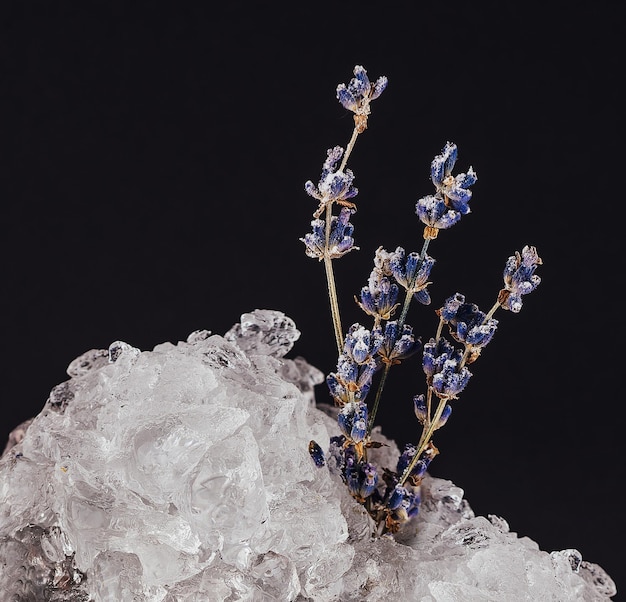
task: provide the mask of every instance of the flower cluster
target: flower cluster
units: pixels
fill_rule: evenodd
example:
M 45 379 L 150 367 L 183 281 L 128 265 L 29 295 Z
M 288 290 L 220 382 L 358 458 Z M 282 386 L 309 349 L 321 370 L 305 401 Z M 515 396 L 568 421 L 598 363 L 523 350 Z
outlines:
M 379 97 L 386 87 L 388 83 L 387 77 L 383 76 L 379 77 L 373 85 L 370 81 L 365 70 L 362 66 L 358 65 L 354 68 L 354 78 L 352 78 L 347 86 L 343 83 L 338 85 L 336 91 L 337 98 L 344 108 L 354 113 L 355 125 L 360 134 L 367 128 L 367 119 L 370 113 L 370 102 Z
M 461 173 L 456 176 L 451 175 L 457 159 L 458 149 L 454 143 L 447 142 L 443 149 L 441 154 L 436 156 L 431 164 L 431 178 L 436 190 L 435 195 L 428 195 L 418 200 L 416 206 L 416 212 L 419 218 L 425 225 L 424 238 L 434 239 L 440 229 L 448 229 L 459 221 L 462 216 L 470 212 L 469 203 L 473 192 L 468 188 L 477 181 L 477 176 L 473 169 L 469 168 L 467 173 Z
M 354 228 L 349 220 L 352 213 L 351 209 L 343 207 L 338 216 L 331 216 L 330 231 L 327 243 L 326 240 L 326 225 L 325 220 L 319 219 L 315 219 L 311 222 L 312 232 L 306 234 L 304 238 L 300 239 L 305 245 L 305 252 L 307 256 L 323 260 L 327 251 L 329 258 L 333 259 L 338 258 L 353 250 L 359 250 L 354 245 L 354 240 L 352 236 Z
M 313 216 L 317 218 L 329 204 L 335 202 L 351 208 L 356 206 L 347 200 L 354 197 L 358 194 L 358 189 L 353 186 L 354 174 L 350 169 L 340 170 L 337 165 L 344 155 L 344 148 L 337 146 L 327 150 L 327 158 L 324 162 L 320 179 L 317 186 L 310 180 L 305 183 L 305 190 L 309 195 L 318 200 L 320 204 Z
M 522 306 L 522 296 L 531 292 L 538 286 L 541 281 L 540 277 L 534 273 L 537 266 L 542 264 L 542 260 L 538 255 L 534 247 L 525 246 L 520 253 L 516 251 L 514 256 L 509 257 L 506 263 L 504 271 L 504 278 L 505 288 L 500 291 L 499 301 L 503 309 L 506 309 L 516 313 L 520 311 Z
M 376 534 L 395 533 L 420 510 L 420 484 L 438 451 L 432 440 L 434 433 L 445 425 L 451 416 L 453 403 L 466 388 L 472 375 L 468 367 L 478 359 L 482 351 L 492 340 L 499 324 L 493 314 L 500 308 L 516 313 L 522 308 L 522 297 L 536 288 L 541 280 L 535 272 L 541 261 L 534 247 L 527 246 L 507 259 L 503 273 L 504 285 L 490 310 L 485 313 L 458 292 L 447 298 L 435 314 L 439 320 L 435 335 L 423 345 L 406 320 L 411 302 L 430 305 L 429 280 L 435 261 L 426 251 L 441 229 L 448 229 L 470 212 L 471 186 L 478 180 L 474 169 L 453 176 L 458 150 L 454 143 L 448 141 L 430 165 L 430 177 L 436 192 L 417 200 L 416 214 L 425 226 L 421 252 L 406 252 L 402 246 L 390 252 L 379 246 L 375 253 L 373 269 L 355 301 L 372 323 L 371 329 L 356 322 L 343 334 L 330 261 L 354 249 L 353 227 L 349 220 L 356 207 L 348 200 L 358 193 L 353 186 L 354 175 L 345 165 L 356 138 L 366 127 L 371 103 L 387 86 L 387 78 L 381 77 L 372 85 L 362 66 L 356 66 L 350 84 L 337 86 L 337 97 L 343 107 L 355 113 L 355 129 L 345 152 L 341 146 L 330 149 L 318 184 L 305 183 L 306 192 L 320 202 L 312 223 L 313 231 L 302 238 L 307 256 L 324 260 L 338 351 L 336 370 L 328 374 L 326 381 L 330 395 L 338 408 L 337 423 L 339 434 L 331 438 L 328 454 L 334 458 L 331 469 L 337 470 L 353 498 L 364 506 L 376 525 Z M 420 352 L 426 392 L 413 396 L 413 411 L 422 429 L 418 443 L 406 445 L 394 469 L 376 467 L 368 458 L 368 450 L 381 446 L 372 437 L 372 428 L 387 377 L 391 367 Z M 309 450 L 315 465 L 326 466 L 326 455 L 318 443 L 310 441 Z M 338 216 L 331 215 L 334 202 L 342 206 Z M 370 404 L 372 388 L 377 391 Z M 326 221 L 319 218 L 326 209 Z M 442 332 L 447 325 L 449 339 Z

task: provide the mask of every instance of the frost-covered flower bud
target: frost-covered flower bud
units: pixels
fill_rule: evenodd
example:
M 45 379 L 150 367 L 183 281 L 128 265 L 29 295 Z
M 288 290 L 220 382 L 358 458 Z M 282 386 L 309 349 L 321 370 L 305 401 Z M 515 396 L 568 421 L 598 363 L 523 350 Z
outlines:
M 331 220 L 331 229 L 329 241 L 329 254 L 332 259 L 340 257 L 352 250 L 359 250 L 354 245 L 354 240 L 352 236 L 355 227 L 349 221 L 350 217 L 354 211 L 344 206 L 341 210 L 338 216 L 333 216 Z
M 386 323 L 384 333 L 384 340 L 378 352 L 384 363 L 398 363 L 402 360 L 419 351 L 421 347 L 421 341 L 415 339 L 411 325 L 404 324 L 401 333 L 398 329 L 398 325 L 397 321 L 391 321 Z
M 413 293 L 415 299 L 421 303 L 426 305 L 430 303 L 430 296 L 426 288 L 431 283 L 427 281 L 435 261 L 433 258 L 427 255 L 421 260 L 419 254 L 412 252 L 407 255 L 402 247 L 398 247 L 389 260 L 389 267 L 393 276 L 400 285 Z
M 426 400 L 424 395 L 420 394 L 413 398 L 415 415 L 421 424 L 425 424 L 428 418 Z M 444 426 L 452 412 L 452 407 L 448 404 L 446 404 L 434 430 L 436 430 Z
M 470 212 L 469 202 L 473 193 L 468 188 L 477 181 L 477 176 L 471 166 L 467 173 L 462 173 L 453 177 L 452 173 L 457 157 L 457 148 L 455 144 L 447 142 L 443 149 L 441 154 L 436 156 L 431 164 L 431 179 L 436 189 L 435 196 L 429 195 L 418 200 L 416 206 L 416 212 L 419 218 L 425 225 L 424 238 L 429 239 L 435 239 L 439 230 L 449 228 L 458 222 L 462 216 Z
M 529 246 L 525 246 L 520 253 L 516 251 L 514 256 L 509 257 L 506 263 L 503 275 L 504 279 L 505 288 L 501 290 L 499 295 L 498 300 L 503 309 L 509 310 L 515 313 L 519 312 L 522 307 L 522 296 L 531 292 L 540 284 L 541 279 L 538 275 L 534 274 L 535 269 L 542 264 L 542 260 L 538 255 L 535 247 Z
M 472 375 L 466 366 L 459 367 L 459 361 L 452 359 L 444 362 L 441 371 L 435 374 L 432 379 L 432 388 L 436 395 L 441 398 L 456 398 L 461 391 L 465 388 Z
M 422 366 L 427 377 L 431 378 L 438 372 L 442 370 L 444 362 L 452 358 L 460 361 L 462 357 L 462 352 L 454 348 L 452 344 L 443 337 L 440 337 L 437 341 L 433 338 L 424 344 Z
M 436 238 L 436 231 L 449 228 L 456 224 L 461 218 L 461 213 L 448 207 L 443 199 L 439 197 L 429 195 L 419 199 L 416 204 L 416 212 L 420 220 L 429 228 L 433 229 L 435 232 L 427 237 L 432 238 Z
M 364 363 L 359 365 L 349 356 L 343 352 L 339 357 L 337 365 L 337 372 L 328 374 L 326 381 L 330 392 L 337 404 L 342 405 L 351 401 L 359 400 L 364 401 L 370 389 L 373 376 L 379 366 L 378 362 L 373 358 Z
M 429 342 L 424 345 L 422 365 L 428 381 L 436 395 L 441 398 L 454 398 L 464 389 L 472 375 L 468 368 L 462 364 L 463 355 L 461 350 L 454 348 L 443 336 L 436 341 L 431 338 Z
M 437 312 L 443 321 L 449 324 L 451 334 L 455 340 L 478 349 L 485 347 L 491 340 L 497 328 L 498 321 L 492 318 L 487 319 L 485 313 L 479 310 L 478 306 L 472 303 L 466 303 L 463 294 L 457 293 L 453 296 L 448 298 Z
M 310 180 L 305 183 L 305 190 L 309 196 L 311 196 L 320 202 L 318 208 L 314 214 L 315 219 L 319 217 L 329 203 L 335 202 L 354 209 L 354 204 L 347 200 L 352 198 L 358 194 L 358 189 L 353 186 L 354 174 L 350 169 L 338 170 L 338 164 L 343 156 L 344 150 L 340 145 L 327 150 L 327 158 L 324 162 L 320 179 L 317 186 Z
M 350 492 L 356 499 L 362 503 L 370 496 L 374 493 L 378 480 L 378 475 L 376 467 L 372 463 L 361 462 L 352 457 L 347 460 L 344 470 L 344 479 Z M 348 449 L 345 454 L 348 455 Z
M 359 324 L 355 323 L 350 328 L 345 338 L 344 347 L 344 352 L 358 364 L 365 363 L 373 358 L 384 341 L 381 329 L 377 327 L 370 331 Z
M 399 289 L 397 285 L 389 280 L 386 276 L 382 276 L 377 280 L 373 286 L 366 286 L 361 289 L 359 305 L 364 312 L 380 320 L 388 320 L 398 305 L 397 300 Z M 370 282 L 375 280 L 370 276 Z M 379 273 L 375 270 L 373 271 Z
M 355 443 L 363 442 L 365 438 L 367 430 L 367 424 L 368 410 L 365 403 L 359 401 L 357 402 L 350 402 L 344 405 L 339 412 L 338 417 L 338 424 L 341 431 L 347 439 Z
M 353 211 L 345 206 L 340 212 L 339 216 L 333 216 L 331 219 L 331 229 L 329 241 L 328 254 L 331 259 L 336 259 L 343 256 L 352 250 L 358 250 L 358 247 L 354 246 L 354 240 L 352 236 L 354 228 L 349 220 Z M 326 246 L 325 225 L 325 220 L 320 219 L 316 219 L 311 222 L 312 232 L 306 234 L 305 237 L 300 239 L 305 245 L 305 252 L 307 256 L 320 260 L 324 259 Z
M 452 177 L 452 171 L 457 160 L 458 150 L 456 144 L 447 142 L 443 149 L 441 154 L 436 156 L 431 164 L 431 180 L 435 186 L 439 196 L 443 196 L 449 204 L 450 208 L 464 215 L 470 212 L 468 204 L 472 194 L 468 187 L 472 185 L 477 181 L 477 176 L 473 169 L 470 167 L 467 173 L 462 173 Z
M 383 76 L 379 77 L 374 84 L 371 83 L 365 69 L 361 65 L 354 66 L 354 78 L 352 78 L 347 86 L 343 83 L 338 85 L 336 91 L 337 98 L 344 108 L 355 113 L 355 123 L 360 132 L 364 131 L 367 126 L 367 117 L 370 113 L 370 103 L 381 95 L 388 83 L 387 77 Z
M 417 452 L 417 447 L 412 444 L 406 444 L 403 452 L 398 460 L 396 468 L 396 473 L 402 477 L 412 463 L 411 471 L 407 477 L 415 486 L 420 482 L 432 460 L 436 456 L 438 452 L 437 448 L 430 442 L 421 454 L 418 460 L 413 464 Z

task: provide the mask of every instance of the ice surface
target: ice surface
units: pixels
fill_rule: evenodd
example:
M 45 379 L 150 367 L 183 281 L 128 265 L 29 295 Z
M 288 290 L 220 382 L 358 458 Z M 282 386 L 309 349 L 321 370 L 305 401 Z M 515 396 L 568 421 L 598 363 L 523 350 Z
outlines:
M 41 414 L 14 429 L 0 462 L 0 590 L 5 601 L 139 602 L 298 601 L 365 601 L 394 600 L 428 602 L 609 600 L 615 593 L 614 583 L 599 566 L 586 562 L 575 549 L 546 553 L 535 542 L 511 532 L 503 518 L 475 516 L 460 489 L 451 482 L 427 476 L 423 484 L 421 513 L 393 538 L 370 539 L 370 520 L 361 506 L 354 502 L 332 467 L 316 468 L 307 451 L 311 438 L 328 450 L 330 436 L 338 434 L 332 408 L 314 405 L 314 388 L 324 376 L 301 358 L 285 359 L 299 335 L 294 323 L 280 312 L 256 309 L 222 337 L 200 329 L 178 344 L 166 343 L 144 352 L 118 340 L 106 350 L 90 350 L 69 364 L 69 379 L 53 388 Z M 388 444 L 372 451 L 375 463 L 393 467 L 400 452 L 377 428 L 376 439 Z

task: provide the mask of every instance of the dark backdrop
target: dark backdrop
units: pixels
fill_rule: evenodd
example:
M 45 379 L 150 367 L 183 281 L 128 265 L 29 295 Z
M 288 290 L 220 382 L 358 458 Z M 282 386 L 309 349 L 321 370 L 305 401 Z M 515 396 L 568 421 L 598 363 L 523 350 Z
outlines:
M 372 78 L 384 73 L 391 80 L 350 160 L 359 190 L 355 237 L 361 250 L 335 263 L 345 325 L 364 318 L 352 299 L 366 281 L 376 246 L 420 250 L 422 227 L 413 212 L 416 199 L 431 192 L 428 164 L 448 139 L 459 144 L 459 171 L 472 165 L 478 173 L 470 215 L 433 242 L 432 307 L 413 307 L 408 320 L 425 339 L 435 333 L 435 307 L 456 290 L 488 310 L 499 288 L 505 259 L 526 244 L 535 245 L 544 261 L 541 287 L 527 298 L 519 316 L 499 311 L 500 329 L 476 367 L 448 425 L 434 438 L 441 452 L 430 471 L 463 487 L 475 512 L 506 517 L 512 530 L 535 539 L 544 551 L 574 547 L 622 584 L 623 494 L 621 359 L 619 355 L 622 187 L 616 82 L 622 74 L 619 39 L 624 34 L 616 3 L 598 2 L 548 9 L 521 2 L 391 3 L 372 6 L 349 3 L 232 3 L 195 2 L 158 8 L 158 3 L 3 3 L 0 8 L 2 257 L 3 370 L 1 436 L 41 410 L 51 388 L 67 378 L 65 368 L 76 355 L 121 339 L 145 351 L 162 342 L 182 340 L 199 327 L 223 334 L 246 310 L 277 308 L 293 318 L 303 334 L 293 351 L 326 372 L 334 368 L 335 357 L 322 264 L 305 257 L 300 239 L 307 231 L 316 203 L 302 191 L 306 179 L 317 181 L 327 147 L 347 144 L 353 120 L 334 98 L 336 84 L 349 81 L 354 64 L 363 64 Z M 419 438 L 410 399 L 423 390 L 423 374 L 414 362 L 393 370 L 378 422 L 400 445 Z M 317 399 L 329 400 L 323 386 Z

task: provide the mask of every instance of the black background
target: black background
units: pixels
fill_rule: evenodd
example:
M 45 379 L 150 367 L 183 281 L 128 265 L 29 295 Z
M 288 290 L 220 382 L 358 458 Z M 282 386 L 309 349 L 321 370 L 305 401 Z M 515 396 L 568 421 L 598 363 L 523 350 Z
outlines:
M 0 8 L 2 260 L 2 439 L 15 425 L 39 412 L 53 386 L 67 379 L 66 365 L 83 352 L 121 339 L 145 351 L 162 342 L 182 340 L 201 327 L 222 335 L 244 312 L 257 308 L 279 309 L 294 319 L 303 335 L 292 351 L 328 373 L 336 361 L 322 265 L 304 255 L 302 242 L 317 203 L 302 190 L 306 179 L 317 181 L 327 148 L 348 143 L 353 120 L 335 99 L 336 84 L 349 81 L 355 63 L 364 65 L 372 79 L 384 73 L 390 79 L 350 160 L 358 188 L 355 238 L 360 250 L 335 263 L 345 326 L 366 319 L 351 299 L 366 282 L 375 248 L 420 250 L 422 227 L 414 213 L 415 200 L 431 192 L 429 163 L 448 139 L 459 144 L 458 172 L 472 165 L 478 174 L 469 215 L 431 244 L 429 252 L 437 261 L 431 276 L 432 307 L 413 307 L 408 320 L 425 340 L 435 333 L 435 309 L 456 290 L 487 311 L 500 287 L 505 258 L 526 244 L 535 245 L 544 261 L 541 284 L 517 315 L 499 311 L 499 332 L 473 369 L 474 375 L 448 423 L 434 439 L 441 452 L 431 466 L 431 473 L 462 486 L 476 514 L 504 516 L 514 532 L 533 538 L 545 551 L 574 547 L 623 585 L 623 477 L 621 313 L 623 166 L 620 156 L 618 85 L 623 76 L 620 39 L 625 36 L 617 2 L 541 6 L 520 2 L 274 4 L 232 1 L 227 3 L 49 3 L 3 2 Z M 419 437 L 410 399 L 424 390 L 423 375 L 415 359 L 393 370 L 379 419 L 386 434 L 402 445 Z M 329 400 L 323 385 L 317 399 Z

